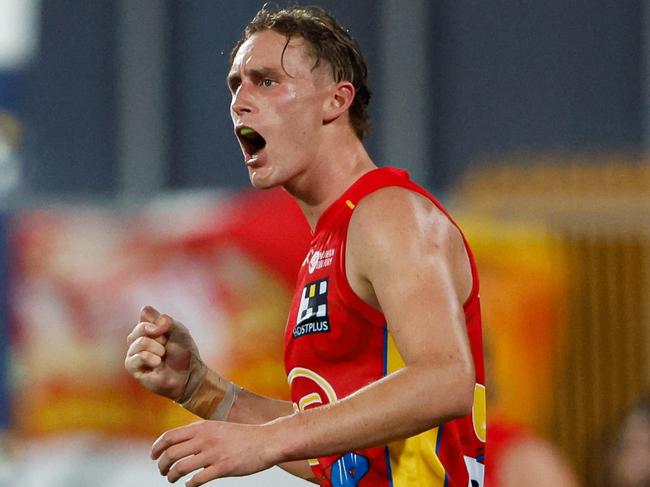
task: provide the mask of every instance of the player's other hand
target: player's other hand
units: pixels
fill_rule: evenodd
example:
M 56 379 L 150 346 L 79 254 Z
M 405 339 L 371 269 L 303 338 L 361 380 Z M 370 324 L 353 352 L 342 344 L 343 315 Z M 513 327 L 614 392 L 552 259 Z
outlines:
M 180 402 L 187 398 L 200 381 L 206 367 L 201 360 L 198 349 L 187 328 L 181 323 L 149 306 L 144 306 L 141 311 L 139 322 L 127 338 L 128 349 L 125 360 L 125 369 L 146 388 L 158 394 Z
M 168 431 L 159 437 L 152 446 L 151 458 L 158 461 L 158 465 L 161 475 L 166 476 L 169 482 L 173 483 L 189 473 L 197 472 L 184 484 L 188 487 L 198 487 L 216 478 L 248 475 L 264 470 L 281 461 L 277 426 L 271 423 L 256 425 L 220 422 L 216 421 L 201 421 Z

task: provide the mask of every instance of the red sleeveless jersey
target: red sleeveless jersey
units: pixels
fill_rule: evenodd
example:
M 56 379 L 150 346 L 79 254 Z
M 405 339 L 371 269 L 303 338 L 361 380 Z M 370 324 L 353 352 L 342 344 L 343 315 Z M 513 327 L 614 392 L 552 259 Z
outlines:
M 348 225 L 355 207 L 363 197 L 381 188 L 398 186 L 420 194 L 432 201 L 445 215 L 449 216 L 439 203 L 422 188 L 411 182 L 406 171 L 389 168 L 380 168 L 365 174 L 322 214 L 314 232 L 310 250 L 299 271 L 297 285 L 285 332 L 285 365 L 295 409 L 304 410 L 334 402 L 403 367 L 404 363 L 391 338 L 383 314 L 361 300 L 351 289 L 345 274 L 345 253 Z M 484 375 L 478 281 L 474 259 L 469 248 L 465 243 L 472 271 L 473 289 L 464 306 L 468 335 L 476 371 L 475 399 L 472 414 L 449 422 L 413 437 L 384 446 L 311 460 L 310 465 L 324 487 L 391 487 L 413 486 L 444 487 L 483 487 L 486 427 Z M 434 397 L 421 399 L 435 401 Z

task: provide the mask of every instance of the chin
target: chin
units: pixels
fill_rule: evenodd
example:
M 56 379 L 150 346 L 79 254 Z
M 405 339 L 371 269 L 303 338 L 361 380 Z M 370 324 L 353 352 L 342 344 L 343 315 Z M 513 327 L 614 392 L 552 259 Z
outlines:
M 258 171 L 253 171 L 249 173 L 249 178 L 252 186 L 256 189 L 264 190 L 265 189 L 270 189 L 279 185 L 280 183 L 274 180 L 274 178 L 261 176 Z

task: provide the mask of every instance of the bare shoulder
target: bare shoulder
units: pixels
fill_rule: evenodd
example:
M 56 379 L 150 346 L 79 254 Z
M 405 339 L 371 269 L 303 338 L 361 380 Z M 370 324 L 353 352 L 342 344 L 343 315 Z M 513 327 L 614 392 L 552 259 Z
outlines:
M 370 194 L 360 201 L 351 218 L 347 241 L 348 249 L 346 253 L 349 261 L 346 265 L 350 280 L 359 282 L 365 278 L 372 282 L 372 275 L 411 268 L 425 270 L 432 265 L 447 272 L 459 295 L 467 297 L 471 288 L 471 272 L 463 239 L 459 230 L 443 212 L 429 199 L 413 191 L 399 187 L 387 187 Z
M 348 243 L 354 246 L 361 245 L 368 250 L 376 250 L 381 255 L 383 250 L 394 250 L 399 249 L 403 252 L 416 251 L 421 257 L 423 253 L 458 252 L 464 253 L 464 243 L 460 232 L 447 216 L 429 199 L 413 191 L 399 187 L 387 187 L 374 192 L 360 201 L 351 219 L 349 232 L 350 236 Z

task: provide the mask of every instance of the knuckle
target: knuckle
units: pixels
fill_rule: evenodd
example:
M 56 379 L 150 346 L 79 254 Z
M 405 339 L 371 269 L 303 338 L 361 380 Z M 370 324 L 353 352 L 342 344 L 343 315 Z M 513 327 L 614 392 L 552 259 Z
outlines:
M 144 351 L 148 350 L 147 349 L 145 338 L 141 336 L 134 341 L 131 348 L 132 348 L 134 353 L 138 353 Z
M 156 342 L 149 338 L 144 336 L 140 336 L 136 341 L 134 341 L 131 347 L 133 354 L 138 353 L 151 352 L 153 353 L 157 349 Z
M 143 332 L 144 328 L 141 322 L 134 327 L 134 328 L 127 336 L 127 343 L 130 344 L 137 340 L 139 337 L 143 335 Z
M 166 450 L 175 443 L 174 438 L 174 432 L 175 431 L 171 430 L 164 433 L 163 434 L 160 438 L 161 445 L 163 446 L 165 450 Z
M 129 372 L 134 373 L 138 372 L 143 367 L 144 363 L 142 357 L 138 354 L 128 357 L 125 361 L 125 367 Z
M 144 360 L 141 354 L 136 354 L 131 357 L 131 368 L 135 371 L 139 371 L 145 364 L 144 365 Z
M 175 444 L 177 445 L 173 445 L 168 448 L 167 453 L 171 459 L 180 459 L 184 450 L 184 445 L 180 444 Z
M 152 367 L 158 364 L 158 361 L 156 360 L 156 356 L 146 351 L 144 351 L 139 353 L 140 359 L 140 364 L 143 366 L 148 367 Z
M 139 359 L 138 361 L 140 364 L 148 362 L 149 356 L 148 352 L 144 351 L 139 351 L 133 356 L 136 357 Z
M 186 462 L 179 462 L 170 469 L 170 474 L 171 474 L 177 478 L 179 478 L 185 475 L 191 471 Z
M 204 476 L 202 471 L 193 476 L 188 481 L 186 484 L 186 487 L 199 487 L 199 486 L 204 484 L 205 483 L 203 479 Z
M 131 356 L 138 352 L 136 348 L 137 346 L 136 343 L 138 342 L 134 341 L 132 342 L 131 342 L 127 350 L 127 356 Z

